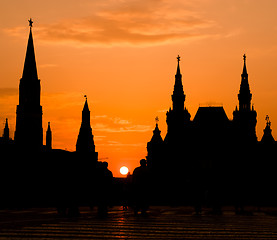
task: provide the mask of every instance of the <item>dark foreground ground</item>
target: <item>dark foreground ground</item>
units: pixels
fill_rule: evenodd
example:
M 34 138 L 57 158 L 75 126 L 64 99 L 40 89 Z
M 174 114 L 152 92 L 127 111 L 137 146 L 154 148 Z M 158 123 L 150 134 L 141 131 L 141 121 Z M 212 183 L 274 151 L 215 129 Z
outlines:
M 193 214 L 193 209 L 188 207 L 150 207 L 147 217 L 140 216 L 134 216 L 131 210 L 122 211 L 122 207 L 113 207 L 109 213 L 109 217 L 105 219 L 99 219 L 96 215 L 96 210 L 91 210 L 88 208 L 81 208 L 81 217 L 75 218 L 62 218 L 57 216 L 55 209 L 40 209 L 16 210 L 0 210 L 0 239 L 105 239 L 208 239 L 277 239 L 277 209 L 269 208 L 262 208 L 260 212 L 253 208 L 247 208 L 251 213 L 243 215 L 235 215 L 233 209 L 227 207 L 223 209 L 223 215 L 217 216 L 210 214 L 208 209 L 204 209 L 203 213 L 200 217 Z

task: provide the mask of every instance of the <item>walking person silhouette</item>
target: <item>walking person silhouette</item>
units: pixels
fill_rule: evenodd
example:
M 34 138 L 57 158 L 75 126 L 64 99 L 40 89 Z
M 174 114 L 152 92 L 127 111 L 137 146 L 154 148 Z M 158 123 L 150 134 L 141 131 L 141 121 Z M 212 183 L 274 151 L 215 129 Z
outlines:
M 149 172 L 147 167 L 147 163 L 145 159 L 141 159 L 140 162 L 140 167 L 135 168 L 134 172 L 133 173 L 133 179 L 132 186 L 133 184 L 134 210 L 134 214 L 137 215 L 139 210 L 141 213 L 144 217 L 147 213 L 146 212 L 149 206 L 149 178 Z

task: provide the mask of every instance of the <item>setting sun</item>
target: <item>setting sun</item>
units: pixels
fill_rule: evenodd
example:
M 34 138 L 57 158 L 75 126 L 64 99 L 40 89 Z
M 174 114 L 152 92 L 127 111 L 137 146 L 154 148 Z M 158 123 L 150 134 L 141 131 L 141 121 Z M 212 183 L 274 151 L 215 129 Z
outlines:
M 123 176 L 124 175 L 128 174 L 129 170 L 126 166 L 124 166 L 120 168 L 120 172 Z

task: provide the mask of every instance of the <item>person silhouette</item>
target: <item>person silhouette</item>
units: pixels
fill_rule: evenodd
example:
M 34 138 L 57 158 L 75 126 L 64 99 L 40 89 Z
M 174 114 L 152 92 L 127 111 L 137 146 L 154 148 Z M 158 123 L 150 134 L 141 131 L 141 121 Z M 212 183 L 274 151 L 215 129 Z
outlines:
M 149 189 L 149 172 L 147 167 L 147 163 L 145 159 L 141 159 L 140 162 L 140 167 L 135 168 L 133 172 L 133 183 L 132 181 L 133 188 L 134 214 L 137 215 L 139 210 L 140 212 L 141 210 L 141 214 L 145 216 L 148 208 L 149 202 L 149 198 L 148 200 L 149 194 L 148 195 Z
M 99 182 L 98 187 L 98 216 L 101 217 L 107 217 L 108 212 L 108 208 L 109 202 L 112 196 L 111 197 L 112 193 L 113 175 L 112 173 L 108 168 L 108 163 L 106 162 L 100 162 L 99 164 L 98 173 L 98 177 L 97 181 Z

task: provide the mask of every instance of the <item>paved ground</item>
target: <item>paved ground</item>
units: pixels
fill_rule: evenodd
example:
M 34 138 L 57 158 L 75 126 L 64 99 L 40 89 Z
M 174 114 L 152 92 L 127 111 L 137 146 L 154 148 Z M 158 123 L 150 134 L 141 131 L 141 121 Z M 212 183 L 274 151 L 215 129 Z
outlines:
M 215 216 L 208 213 L 207 209 L 202 216 L 196 216 L 192 213 L 193 209 L 186 207 L 151 207 L 149 212 L 148 217 L 134 216 L 131 210 L 124 211 L 119 207 L 115 207 L 110 211 L 108 219 L 98 219 L 95 212 L 85 208 L 81 210 L 81 216 L 75 219 L 61 218 L 57 217 L 55 209 L 31 209 L 22 211 L 10 210 L 0 210 L 0 240 L 5 239 L 145 239 L 217 239 L 277 239 L 277 218 L 276 211 L 271 209 L 264 209 L 260 212 L 253 211 L 253 215 L 243 216 L 238 216 L 229 208 L 224 209 L 223 215 L 219 216 Z

